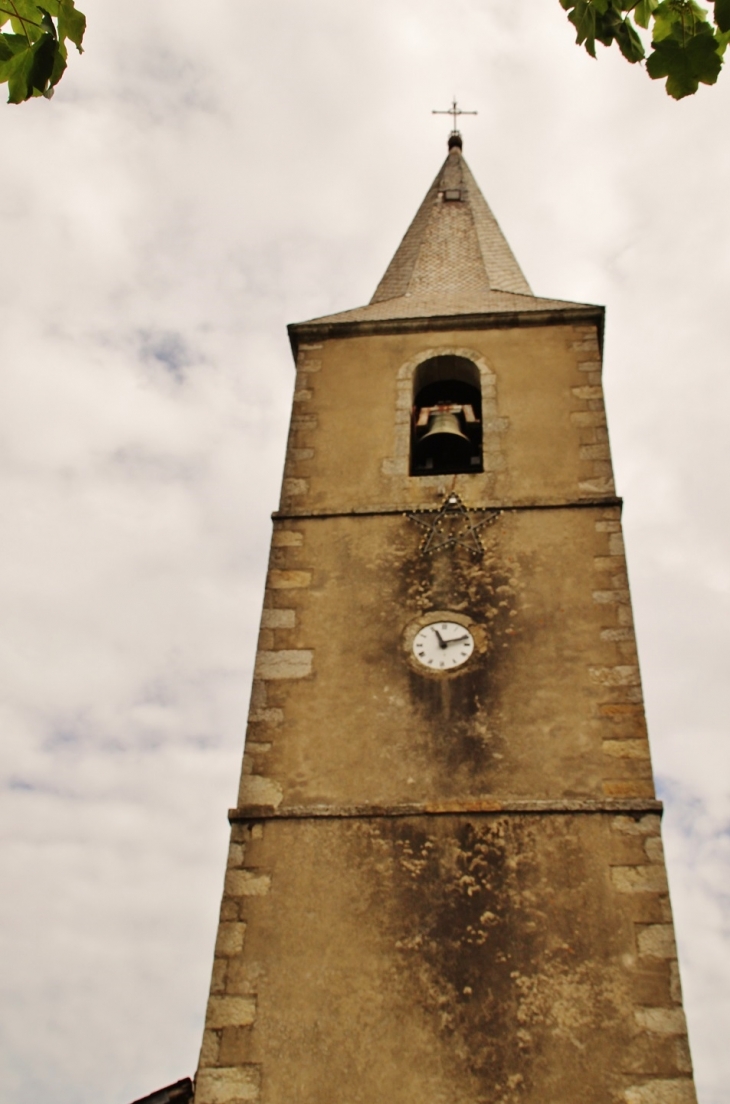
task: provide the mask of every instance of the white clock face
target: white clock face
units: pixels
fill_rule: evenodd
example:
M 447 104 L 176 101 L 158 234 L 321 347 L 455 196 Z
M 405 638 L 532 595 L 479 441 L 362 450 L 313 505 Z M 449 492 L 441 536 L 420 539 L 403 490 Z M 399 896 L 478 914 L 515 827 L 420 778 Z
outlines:
M 413 655 L 418 663 L 429 670 L 448 670 L 457 668 L 467 662 L 474 650 L 474 639 L 469 630 L 462 625 L 451 621 L 439 621 L 431 623 L 420 630 L 416 635 L 413 642 Z

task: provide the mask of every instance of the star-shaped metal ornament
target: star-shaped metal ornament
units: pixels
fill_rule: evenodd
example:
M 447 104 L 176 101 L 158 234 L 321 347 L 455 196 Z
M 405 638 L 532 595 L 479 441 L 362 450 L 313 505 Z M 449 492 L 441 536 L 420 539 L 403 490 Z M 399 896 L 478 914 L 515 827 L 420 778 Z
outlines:
M 460 546 L 474 555 L 481 555 L 485 550 L 479 535 L 479 530 L 495 521 L 502 511 L 496 510 L 478 511 L 487 515 L 477 520 L 473 517 L 475 511 L 470 511 L 465 507 L 458 494 L 451 492 L 437 511 L 420 511 L 416 513 L 409 513 L 405 516 L 426 531 L 419 550 L 421 555 L 431 554 L 442 549 Z

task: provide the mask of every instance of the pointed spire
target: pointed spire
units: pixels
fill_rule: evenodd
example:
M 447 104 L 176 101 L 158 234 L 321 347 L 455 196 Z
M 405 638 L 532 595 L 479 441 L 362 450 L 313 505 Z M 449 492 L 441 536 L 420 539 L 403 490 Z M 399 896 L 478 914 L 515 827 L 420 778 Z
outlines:
M 463 156 L 461 135 L 455 130 L 449 135 L 449 153 L 368 305 L 289 326 L 289 333 L 294 346 L 302 334 L 316 335 L 323 327 L 351 332 L 353 327 L 388 330 L 426 323 L 431 328 L 457 316 L 476 318 L 538 318 L 595 315 L 604 308 L 534 296 L 495 218 L 485 200 Z
M 424 300 L 439 298 L 475 300 L 495 290 L 531 296 L 532 292 L 462 154 L 462 140 L 457 131 L 449 138 L 449 153 L 371 300 L 371 304 L 406 296 Z

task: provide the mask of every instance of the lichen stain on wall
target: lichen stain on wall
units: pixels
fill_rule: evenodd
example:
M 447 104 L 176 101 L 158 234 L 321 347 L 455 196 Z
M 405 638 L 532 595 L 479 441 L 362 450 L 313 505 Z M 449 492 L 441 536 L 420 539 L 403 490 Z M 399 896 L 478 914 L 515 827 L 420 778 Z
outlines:
M 518 816 L 480 816 L 472 818 L 392 818 L 362 826 L 356 833 L 365 864 L 378 878 L 371 916 L 381 919 L 382 937 L 393 949 L 394 988 L 405 991 L 430 1025 L 434 1040 L 455 1081 L 454 1099 L 469 1098 L 483 1104 L 511 1104 L 533 1100 L 532 1093 L 544 1092 L 561 1067 L 565 1074 L 555 1083 L 556 1099 L 573 1099 L 565 1092 L 574 1071 L 584 1089 L 594 1081 L 597 1099 L 606 1099 L 607 1069 L 597 1069 L 594 1044 L 598 1030 L 621 1032 L 621 1007 L 627 996 L 614 953 L 610 922 L 600 893 L 595 892 L 596 869 L 573 824 L 560 815 L 547 822 Z M 599 1064 L 611 1066 L 610 1047 Z

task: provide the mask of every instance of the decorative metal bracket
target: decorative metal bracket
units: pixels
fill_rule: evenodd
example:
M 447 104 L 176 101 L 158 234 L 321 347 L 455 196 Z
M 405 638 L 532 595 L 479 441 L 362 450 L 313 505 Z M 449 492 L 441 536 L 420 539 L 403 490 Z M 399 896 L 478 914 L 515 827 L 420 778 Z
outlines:
M 421 555 L 427 555 L 443 549 L 460 546 L 475 556 L 482 555 L 485 550 L 479 535 L 479 530 L 495 522 L 502 512 L 501 510 L 471 511 L 465 507 L 459 495 L 454 492 L 447 495 L 439 510 L 420 510 L 414 513 L 407 513 L 405 516 L 426 531 L 419 550 Z M 473 519 L 475 513 L 483 513 L 487 515 L 479 520 Z

